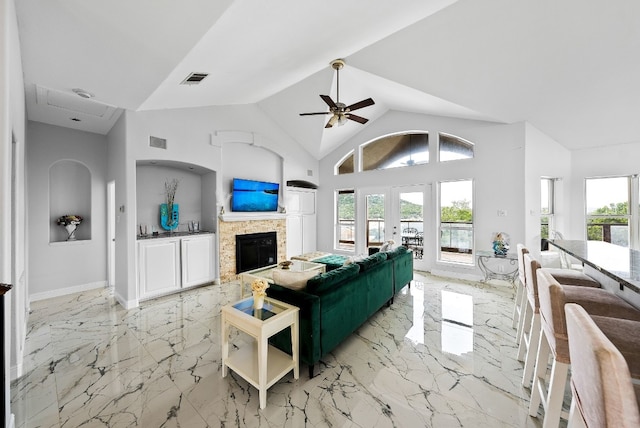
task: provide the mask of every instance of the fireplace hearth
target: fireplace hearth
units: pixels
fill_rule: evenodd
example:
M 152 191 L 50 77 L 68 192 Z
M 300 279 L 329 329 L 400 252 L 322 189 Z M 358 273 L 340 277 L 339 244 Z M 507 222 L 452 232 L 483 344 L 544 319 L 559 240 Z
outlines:
M 276 232 L 265 232 L 261 233 L 254 233 L 250 234 L 236 235 L 236 274 L 266 266 L 272 265 L 277 263 L 277 236 Z

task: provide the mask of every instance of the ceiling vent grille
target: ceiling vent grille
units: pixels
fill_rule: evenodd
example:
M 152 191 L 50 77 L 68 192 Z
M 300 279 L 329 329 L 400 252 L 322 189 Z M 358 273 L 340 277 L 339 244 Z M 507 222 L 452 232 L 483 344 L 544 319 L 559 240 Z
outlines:
M 181 84 L 186 85 L 194 85 L 198 84 L 208 76 L 208 73 L 203 73 L 191 72 L 181 83 Z
M 162 138 L 151 136 L 149 138 L 149 146 L 162 149 L 166 149 L 167 147 L 167 140 Z

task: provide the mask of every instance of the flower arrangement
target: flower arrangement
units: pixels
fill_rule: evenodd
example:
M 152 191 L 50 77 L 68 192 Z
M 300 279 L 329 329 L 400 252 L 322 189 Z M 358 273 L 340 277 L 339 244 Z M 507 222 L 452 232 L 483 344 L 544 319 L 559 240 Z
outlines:
M 256 279 L 252 282 L 251 286 L 254 296 L 265 296 L 266 294 L 266 289 L 269 288 L 269 284 L 266 280 L 262 279 Z
M 179 182 L 179 180 L 174 178 L 170 181 L 166 181 L 165 184 L 165 190 L 167 205 L 169 207 L 169 211 L 170 213 L 173 206 L 175 197 L 175 196 Z
M 509 244 L 509 235 L 503 232 L 499 232 L 494 235 L 492 245 L 494 252 L 495 256 L 506 256 L 510 247 Z
M 75 225 L 79 225 L 83 220 L 82 216 L 76 215 L 63 215 L 56 220 L 57 224 L 62 226 Z

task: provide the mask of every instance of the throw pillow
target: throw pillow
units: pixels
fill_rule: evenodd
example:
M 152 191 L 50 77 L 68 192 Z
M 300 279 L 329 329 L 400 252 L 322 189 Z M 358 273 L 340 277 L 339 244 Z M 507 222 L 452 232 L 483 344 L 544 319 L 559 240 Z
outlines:
M 307 280 L 318 274 L 318 270 L 306 271 L 294 271 L 279 269 L 274 269 L 272 276 L 275 283 L 284 287 L 294 290 L 303 290 L 307 284 Z

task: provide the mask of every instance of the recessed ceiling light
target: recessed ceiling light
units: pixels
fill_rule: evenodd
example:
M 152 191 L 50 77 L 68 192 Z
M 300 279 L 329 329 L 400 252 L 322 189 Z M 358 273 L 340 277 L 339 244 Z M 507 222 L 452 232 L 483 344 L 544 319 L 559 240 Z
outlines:
M 93 94 L 89 92 L 79 88 L 75 88 L 71 90 L 81 97 L 89 99 L 89 98 L 93 98 L 94 96 Z

